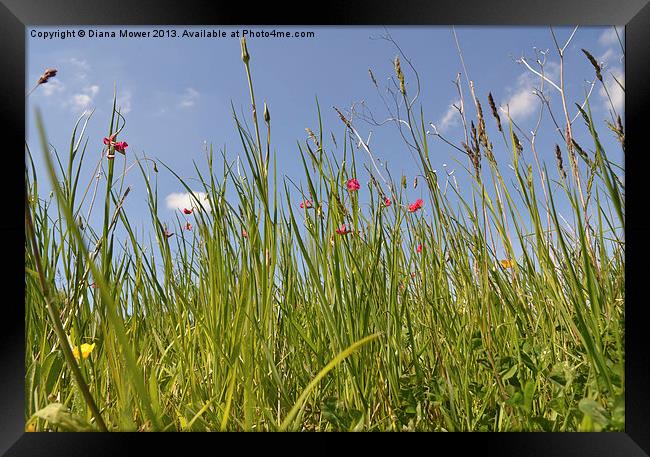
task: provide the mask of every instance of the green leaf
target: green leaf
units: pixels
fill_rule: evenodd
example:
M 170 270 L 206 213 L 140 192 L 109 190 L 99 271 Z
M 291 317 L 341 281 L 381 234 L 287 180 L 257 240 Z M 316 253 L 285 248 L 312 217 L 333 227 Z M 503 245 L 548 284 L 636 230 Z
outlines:
M 308 385 L 298 399 L 280 426 L 280 430 L 283 431 L 290 425 L 309 394 L 323 377 L 351 354 L 364 345 L 379 337 L 381 333 L 375 333 L 359 340 L 340 353 L 326 365 Z
M 509 379 L 514 376 L 517 372 L 518 367 L 517 365 L 513 365 L 502 377 L 502 380 L 505 381 Z
M 536 387 L 536 384 L 534 380 L 530 379 L 525 384 L 523 389 L 524 403 L 524 408 L 529 412 L 532 408 L 532 404 Z
M 579 409 L 595 423 L 603 428 L 609 424 L 609 420 L 608 415 L 606 411 L 600 404 L 593 400 L 586 398 L 582 398 L 579 403 Z
M 85 420 L 74 414 L 66 407 L 60 403 L 52 403 L 35 413 L 30 420 L 36 417 L 46 420 L 49 424 L 65 431 L 78 432 L 91 432 L 96 431 L 94 427 Z
M 64 361 L 59 351 L 48 354 L 42 370 L 42 375 L 46 380 L 45 387 L 45 391 L 49 396 L 53 391 L 54 385 L 58 379 L 61 373 L 63 366 Z M 44 367 L 47 363 L 47 368 Z
M 624 431 L 625 427 L 625 399 L 624 395 L 620 395 L 616 397 L 612 410 L 611 417 L 611 424 L 615 429 L 620 431 Z

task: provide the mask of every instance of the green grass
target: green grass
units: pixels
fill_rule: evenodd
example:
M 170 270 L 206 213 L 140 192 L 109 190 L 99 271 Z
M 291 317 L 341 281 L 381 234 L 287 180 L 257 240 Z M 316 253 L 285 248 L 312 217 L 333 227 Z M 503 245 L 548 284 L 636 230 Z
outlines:
M 279 180 L 271 144 L 271 117 L 265 104 L 262 115 L 257 114 L 248 50 L 241 46 L 254 117 L 251 131 L 235 116 L 243 153 L 240 164 L 224 160 L 223 170 L 214 170 L 212 149 L 206 166 L 196 166 L 196 176 L 209 200 L 196 202 L 190 232 L 179 218 L 169 238 L 159 217 L 156 173 L 174 171 L 143 157 L 137 162 L 147 194 L 155 246 L 138 237 L 121 205 L 130 190 L 113 170 L 125 160 L 119 153 L 109 162 L 103 189 L 83 192 L 79 187 L 81 164 L 87 158 L 84 115 L 75 127 L 66 159 L 48 147 L 44 126 L 38 117 L 42 153 L 54 192 L 49 199 L 41 196 L 31 150 L 27 147 L 26 182 L 26 422 L 37 430 L 160 430 L 165 431 L 262 430 L 611 431 L 624 431 L 624 186 L 600 143 L 599 133 L 587 105 L 572 130 L 584 129 L 594 144 L 561 149 L 565 168 L 548 170 L 544 161 L 528 166 L 532 151 L 516 136 L 516 125 L 504 118 L 500 144 L 512 157 L 515 181 L 507 183 L 487 133 L 486 122 L 479 105 L 471 145 L 458 144 L 468 157 L 469 191 L 458 192 L 431 169 L 431 143 L 422 114 L 409 105 L 408 83 L 398 63 L 396 67 L 409 141 L 418 158 L 425 197 L 424 209 L 409 213 L 405 180 L 395 182 L 367 161 L 372 180 L 362 197 L 346 189 L 346 180 L 360 175 L 364 156 L 355 153 L 357 128 L 342 115 L 343 154 L 328 149 L 318 107 L 318 128 L 308 141 L 297 146 L 305 171 L 304 178 Z M 106 137 L 123 129 L 126 121 L 114 105 Z M 88 226 L 84 214 L 95 204 L 104 215 L 101 227 Z M 76 360 L 71 347 L 96 343 L 89 357 Z M 571 202 L 572 213 L 560 218 L 556 207 L 559 198 Z M 344 223 L 351 232 L 342 236 L 334 231 Z M 298 208 L 303 198 L 313 201 L 313 208 Z M 238 193 L 232 202 L 225 198 L 226 188 Z M 623 131 L 610 125 L 623 144 Z M 126 236 L 116 238 L 118 226 Z

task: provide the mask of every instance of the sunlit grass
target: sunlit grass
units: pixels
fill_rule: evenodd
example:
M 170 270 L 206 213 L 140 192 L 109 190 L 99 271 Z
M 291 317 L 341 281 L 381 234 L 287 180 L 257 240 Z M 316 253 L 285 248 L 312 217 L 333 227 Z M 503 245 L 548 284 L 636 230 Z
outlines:
M 223 169 L 216 170 L 213 152 L 195 171 L 208 200 L 196 198 L 190 213 L 167 228 L 158 215 L 157 173 L 172 172 L 189 193 L 192 187 L 162 163 L 137 160 L 147 197 L 155 250 L 137 235 L 122 205 L 130 190 L 115 178 L 115 167 L 126 158 L 115 147 L 126 121 L 113 104 L 102 161 L 106 185 L 92 196 L 79 190 L 81 163 L 87 159 L 84 131 L 90 116 L 83 116 L 75 127 L 65 161 L 48 147 L 44 126 L 37 115 L 41 149 L 54 193 L 48 198 L 41 195 L 30 148 L 26 150 L 26 418 L 29 430 L 357 430 L 514 431 L 624 430 L 624 186 L 603 148 L 587 102 L 572 129 L 584 129 L 594 144 L 558 147 L 556 168 L 535 160 L 533 168 L 521 156 L 527 152 L 510 120 L 499 116 L 489 95 L 494 119 L 486 119 L 477 100 L 469 144 L 457 143 L 467 156 L 469 192 L 461 192 L 431 168 L 430 135 L 421 112 L 409 103 L 408 84 L 398 60 L 395 67 L 409 143 L 419 161 L 424 200 L 406 199 L 407 182 L 380 170 L 353 123 L 338 111 L 347 134 L 338 153 L 328 149 L 318 106 L 318 125 L 298 150 L 305 176 L 281 180 L 271 150 L 271 114 L 266 104 L 258 115 L 248 49 L 242 42 L 242 55 L 254 113 L 252 130 L 234 116 L 244 154 L 236 164 L 223 157 Z M 496 148 L 508 151 L 515 180 L 502 176 L 508 164 L 495 162 Z M 84 217 L 90 204 L 103 214 L 101 227 L 91 227 Z M 485 123 L 494 121 L 502 136 L 493 147 Z M 371 177 L 370 185 L 359 184 L 363 156 Z M 561 216 L 556 208 L 560 198 L 570 203 L 571 214 Z M 623 145 L 623 126 L 609 125 Z M 236 192 L 237 198 L 227 200 L 226 189 Z M 118 226 L 124 230 L 124 239 L 115 238 Z

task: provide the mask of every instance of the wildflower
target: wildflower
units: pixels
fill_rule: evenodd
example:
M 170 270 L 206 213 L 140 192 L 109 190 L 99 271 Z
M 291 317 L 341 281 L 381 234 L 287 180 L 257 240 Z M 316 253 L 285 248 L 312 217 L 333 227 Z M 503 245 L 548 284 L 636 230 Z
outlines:
M 422 199 L 417 199 L 415 203 L 409 205 L 408 207 L 408 211 L 411 212 L 415 212 L 420 209 L 422 208 L 424 203 Z
M 90 344 L 85 343 L 80 346 L 81 352 L 81 357 L 83 357 L 83 359 L 87 359 L 90 355 L 90 353 L 94 350 L 95 344 L 96 343 Z M 75 358 L 75 359 L 80 360 L 79 347 L 75 346 L 71 349 L 73 349 L 73 354 Z
M 512 260 L 508 259 L 503 259 L 505 260 L 501 260 L 500 262 L 503 268 L 513 268 L 514 263 Z
M 248 234 L 246 230 L 244 229 L 242 229 L 242 233 L 241 231 L 242 237 L 247 239 L 248 238 Z
M 25 429 L 26 432 L 36 432 L 36 424 L 35 422 L 31 422 L 33 423 L 28 424 Z
M 417 253 L 421 253 L 423 248 L 422 245 L 423 244 L 419 244 L 416 249 Z
M 123 141 L 117 142 L 114 140 L 118 133 L 114 133 L 107 138 L 105 136 L 103 139 L 103 143 L 109 147 L 109 151 L 111 146 L 120 153 L 125 154 L 125 151 L 129 144 Z M 108 155 L 108 159 L 113 159 L 114 155 L 109 152 Z
M 416 272 L 411 272 L 411 277 L 414 278 L 416 277 Z
M 92 282 L 94 283 L 90 284 L 90 287 L 94 289 L 97 288 L 96 282 Z
M 114 145 L 115 143 L 115 138 L 117 134 L 116 133 L 107 138 L 105 137 L 104 136 L 103 143 L 106 145 Z
M 336 233 L 340 235 L 345 235 L 351 232 L 346 226 L 346 224 L 343 224 L 341 227 L 336 229 Z
M 300 208 L 302 209 L 306 208 L 309 209 L 313 207 L 312 201 L 310 200 L 305 200 L 300 203 Z
M 163 232 L 163 235 L 167 238 L 171 237 L 173 234 L 174 233 L 170 232 L 166 227 Z
M 351 178 L 353 179 L 348 180 L 346 184 L 348 191 L 357 191 L 360 189 L 360 185 L 357 179 L 355 178 Z
M 188 215 L 192 214 L 193 210 L 192 209 L 184 208 L 183 211 L 184 214 Z
M 128 145 L 126 142 L 122 141 L 114 144 L 114 149 L 123 154 L 125 154 L 126 151 L 125 151 L 128 146 Z
M 192 230 L 192 226 L 188 221 L 184 227 L 185 230 L 190 231 Z
M 391 200 L 387 197 L 385 197 L 384 200 L 384 205 L 387 207 L 391 206 Z

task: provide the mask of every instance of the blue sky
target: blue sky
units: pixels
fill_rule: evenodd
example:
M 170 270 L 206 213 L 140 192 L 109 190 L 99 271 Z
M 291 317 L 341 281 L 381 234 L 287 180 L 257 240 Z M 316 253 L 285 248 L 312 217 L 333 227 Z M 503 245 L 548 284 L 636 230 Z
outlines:
M 32 115 L 36 106 L 42 111 L 49 142 L 65 154 L 76 119 L 86 110 L 96 109 L 88 127 L 88 157 L 80 185 L 84 189 L 91 179 L 107 133 L 114 87 L 127 124 L 119 139 L 128 142 L 127 167 L 133 163 L 135 153 L 163 161 L 183 177 L 196 178 L 193 161 L 206 172 L 204 144 L 212 144 L 216 152 L 225 147 L 230 161 L 242 152 L 231 113 L 231 101 L 245 120 L 250 121 L 250 101 L 238 38 L 86 38 L 47 39 L 32 37 L 27 29 L 27 91 L 48 66 L 59 70 L 56 77 L 30 95 L 27 105 L 27 138 L 40 171 L 41 188 L 48 189 Z M 332 106 L 345 111 L 363 101 L 379 120 L 388 116 L 367 71 L 371 69 L 382 89 L 394 74 L 393 59 L 399 53 L 392 43 L 380 38 L 388 31 L 417 68 L 421 83 L 420 99 L 427 124 L 431 122 L 452 142 L 458 145 L 464 136 L 459 116 L 450 105 L 459 99 L 453 80 L 460 71 L 467 90 L 451 27 L 275 27 L 282 31 L 314 31 L 313 38 L 248 38 L 256 97 L 260 110 L 265 100 L 272 116 L 272 149 L 278 156 L 278 177 L 287 176 L 298 182 L 304 182 L 296 141 L 305 142 L 305 128 L 318 129 L 315 98 L 320 99 L 326 147 L 333 148 L 330 131 L 338 138 L 340 156 L 343 127 Z M 539 81 L 516 60 L 523 56 L 534 65 L 535 50 L 549 50 L 545 72 L 558 83 L 558 56 L 548 27 L 455 27 L 469 76 L 486 113 L 489 130 L 494 127 L 487 103 L 487 94 L 491 91 L 498 106 L 509 106 L 511 115 L 524 131 L 531 131 L 537 119 L 539 99 L 531 93 Z M 580 49 L 585 48 L 606 65 L 604 76 L 615 106 L 623 114 L 623 93 L 614 82 L 613 75 L 624 84 L 622 52 L 613 27 L 586 27 L 578 29 L 566 51 L 566 88 L 569 103 L 582 102 L 595 73 Z M 356 119 L 355 126 L 366 139 L 372 132 L 370 147 L 389 167 L 394 178 L 405 174 L 411 182 L 418 169 L 392 123 L 377 127 Z M 145 187 L 137 167 L 133 167 L 125 179 L 133 187 L 125 207 L 135 226 L 148 227 Z M 457 161 L 465 164 L 467 159 L 439 139 L 431 137 L 431 155 L 434 168 L 453 170 L 462 188 L 465 176 Z M 177 210 L 167 205 L 167 196 L 184 190 L 173 176 L 161 167 L 158 177 L 160 218 L 172 224 Z M 538 151 L 555 171 L 553 146 L 561 141 L 545 113 L 537 142 Z M 609 103 L 598 84 L 589 98 L 596 121 L 609 119 Z M 620 149 L 602 127 L 604 147 L 622 165 Z M 178 31 L 204 29 L 230 31 L 260 27 L 175 27 L 162 27 Z M 574 28 L 554 28 L 558 41 L 564 44 Z M 409 93 L 415 92 L 414 75 L 403 61 Z M 560 108 L 557 92 L 547 85 L 546 91 L 556 109 Z M 409 190 L 409 201 L 421 196 L 422 186 Z M 43 27 L 36 31 L 66 30 L 62 27 Z M 128 27 L 133 32 L 161 27 Z M 497 149 L 503 150 L 497 136 L 492 135 Z M 119 30 L 127 27 L 96 28 L 91 30 Z M 496 152 L 503 164 L 507 158 L 504 152 Z M 359 181 L 368 181 L 364 171 Z M 71 30 L 89 27 L 66 27 Z

